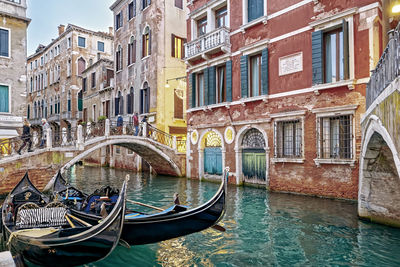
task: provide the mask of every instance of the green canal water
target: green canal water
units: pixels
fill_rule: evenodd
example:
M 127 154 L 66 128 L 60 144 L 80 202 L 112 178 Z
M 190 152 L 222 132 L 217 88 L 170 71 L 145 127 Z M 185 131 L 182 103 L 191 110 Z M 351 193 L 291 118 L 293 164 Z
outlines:
M 393 228 L 360 221 L 357 217 L 357 203 L 285 194 L 270 193 L 265 190 L 256 188 L 228 186 L 226 214 L 221 223 L 227 230 L 223 233 L 210 229 L 183 237 L 154 244 L 138 246 L 134 246 L 128 249 L 119 245 L 107 259 L 86 266 L 294 266 L 400 266 L 400 229 Z M 119 188 L 127 172 L 130 176 L 128 198 L 156 206 L 165 207 L 171 205 L 174 193 L 179 192 L 181 203 L 193 207 L 200 205 L 213 196 L 219 185 L 213 183 L 169 177 L 139 175 L 131 172 L 112 169 L 76 166 L 72 168 L 67 176 L 72 184 L 88 192 L 99 186 L 111 184 Z M 140 209 L 129 204 L 130 208 Z M 143 207 L 142 211 L 150 211 Z

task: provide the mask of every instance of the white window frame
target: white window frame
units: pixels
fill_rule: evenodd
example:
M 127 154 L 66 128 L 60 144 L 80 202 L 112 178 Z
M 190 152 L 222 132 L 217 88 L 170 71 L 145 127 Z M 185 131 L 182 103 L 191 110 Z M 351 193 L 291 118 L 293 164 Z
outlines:
M 264 9 L 263 16 L 260 17 L 250 22 L 248 20 L 248 0 L 242 0 L 242 28 L 244 29 L 252 26 L 261 22 L 262 22 L 265 24 L 267 21 L 267 0 L 264 0 Z
M 11 30 L 10 28 L 0 27 L 0 29 L 8 31 L 8 56 L 0 56 L 0 58 L 9 59 L 11 58 Z
M 0 112 L 0 114 L 11 114 L 12 112 L 12 105 L 11 107 L 12 101 L 11 102 L 12 96 L 12 94 L 11 85 L 9 84 L 0 83 L 1 86 L 4 86 L 8 87 L 9 105 L 8 103 L 8 105 L 9 111 L 7 112 Z
M 105 53 L 105 49 L 106 51 L 105 46 L 105 42 L 101 41 L 97 41 L 97 45 L 96 50 L 99 52 Z M 103 51 L 99 50 L 99 43 L 102 43 L 103 45 Z
M 322 164 L 347 164 L 354 168 L 356 160 L 356 144 L 355 135 L 356 131 L 355 126 L 355 115 L 358 105 L 345 105 L 347 106 L 330 107 L 313 109 L 312 111 L 316 116 L 316 150 L 317 158 L 314 159 L 315 164 L 319 167 Z M 347 116 L 345 115 L 350 115 L 352 124 L 351 133 L 352 137 L 351 145 L 352 145 L 351 149 L 352 153 L 351 158 L 347 159 L 339 159 L 331 158 L 327 159 L 325 158 L 321 158 L 319 154 L 319 149 L 321 145 L 319 137 L 320 133 L 319 125 L 319 121 L 321 118 L 328 117 Z

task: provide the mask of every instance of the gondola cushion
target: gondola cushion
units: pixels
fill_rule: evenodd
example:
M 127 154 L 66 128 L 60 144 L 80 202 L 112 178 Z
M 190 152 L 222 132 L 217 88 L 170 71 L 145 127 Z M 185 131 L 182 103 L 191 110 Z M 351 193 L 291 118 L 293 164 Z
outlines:
M 67 211 L 64 207 L 54 207 L 52 208 L 25 209 L 19 211 L 17 215 L 16 224 L 16 228 L 20 229 L 36 227 L 40 227 L 59 226 L 66 225 L 67 223 L 65 216 Z

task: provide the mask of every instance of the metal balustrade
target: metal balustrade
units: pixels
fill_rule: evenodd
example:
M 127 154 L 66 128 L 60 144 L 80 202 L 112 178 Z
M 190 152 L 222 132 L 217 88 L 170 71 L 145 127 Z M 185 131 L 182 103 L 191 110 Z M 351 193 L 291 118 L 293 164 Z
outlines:
M 215 30 L 211 32 L 201 36 L 194 40 L 186 44 L 185 45 L 185 58 L 188 59 L 195 57 L 219 47 L 226 46 L 230 46 L 230 41 L 229 30 L 224 27 Z
M 400 73 L 400 24 L 398 24 L 396 28 L 388 33 L 389 35 L 389 41 L 376 67 L 372 72 L 371 78 L 367 85 L 366 95 L 366 105 L 368 109 L 373 102 L 384 90 Z
M 47 133 L 42 133 L 41 129 L 35 128 L 31 129 L 30 141 L 32 142 L 31 150 L 36 150 L 42 148 L 71 147 L 74 149 L 83 149 L 85 142 L 93 138 L 97 137 L 117 135 L 124 135 L 135 136 L 135 126 L 131 123 L 125 123 L 121 126 L 115 122 L 112 123 L 108 120 L 95 123 L 89 123 L 72 128 L 67 129 L 63 128 L 56 131 L 49 129 Z M 175 137 L 154 127 L 147 123 L 141 123 L 139 129 L 138 138 L 147 138 L 161 144 L 169 147 L 179 153 L 186 153 L 186 137 Z M 24 142 L 22 137 L 14 137 L 0 140 L 0 159 L 17 154 Z M 20 153 L 26 153 L 29 147 L 28 143 Z

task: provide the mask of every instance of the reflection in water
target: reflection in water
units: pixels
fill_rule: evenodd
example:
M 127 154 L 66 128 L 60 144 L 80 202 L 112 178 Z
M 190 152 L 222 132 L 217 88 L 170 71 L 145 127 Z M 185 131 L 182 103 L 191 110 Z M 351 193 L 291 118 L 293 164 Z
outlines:
M 357 219 L 357 203 L 285 194 L 270 193 L 262 189 L 228 186 L 226 217 L 219 223 L 228 230 L 223 233 L 210 229 L 183 237 L 154 244 L 139 246 L 135 246 L 130 249 L 119 247 L 105 260 L 89 265 L 93 266 L 174 266 L 248 266 L 328 265 L 387 266 L 400 265 L 400 259 L 397 255 L 400 250 L 400 229 L 391 228 L 363 222 Z M 163 208 L 172 205 L 174 192 L 179 193 L 182 204 L 195 207 L 209 200 L 218 189 L 218 184 L 162 176 L 152 177 L 121 170 L 76 166 L 69 175 L 71 183 L 89 193 L 101 185 L 110 184 L 120 188 L 126 174 L 130 174 L 128 198 Z M 128 204 L 129 208 L 149 212 L 155 212 L 144 207 Z

